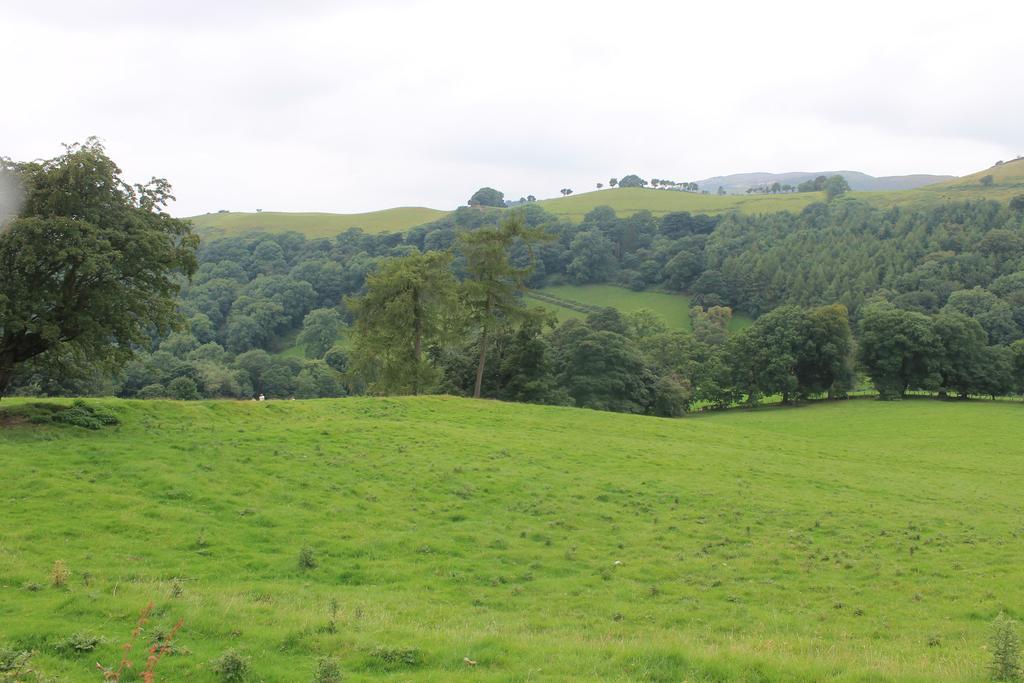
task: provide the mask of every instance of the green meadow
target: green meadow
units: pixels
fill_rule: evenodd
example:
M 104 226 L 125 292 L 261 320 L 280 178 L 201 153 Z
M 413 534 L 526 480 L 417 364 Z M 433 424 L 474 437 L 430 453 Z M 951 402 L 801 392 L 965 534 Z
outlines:
M 5 483 L 0 543 L 0 647 L 34 652 L 33 667 L 57 680 L 98 681 L 96 663 L 115 664 L 143 606 L 154 603 L 152 618 L 137 638 L 133 658 L 141 666 L 143 649 L 183 618 L 172 653 L 157 665 L 158 681 L 218 681 L 212 662 L 231 649 L 247 660 L 251 681 L 311 681 L 319 658 L 335 657 L 346 680 L 487 681 L 981 681 L 987 678 L 989 624 L 1000 611 L 1024 616 L 1021 403 L 851 400 L 786 409 L 735 410 L 670 420 L 583 410 L 432 397 L 265 402 L 89 401 L 122 423 L 97 430 L 30 422 L 40 401 L 5 399 L 0 406 L 0 455 Z M 52 585 L 57 560 L 68 569 L 64 585 Z
M 190 217 L 198 232 L 205 238 L 228 237 L 252 230 L 267 232 L 282 232 L 293 231 L 300 232 L 308 238 L 331 237 L 351 228 L 361 228 L 365 233 L 403 232 L 413 227 L 437 220 L 449 212 L 422 207 L 400 207 L 364 213 L 350 214 L 323 213 L 245 212 L 213 213 Z
M 589 306 L 603 306 L 615 308 L 624 313 L 630 313 L 646 308 L 659 315 L 670 329 L 690 331 L 692 327 L 688 311 L 692 305 L 688 296 L 684 294 L 652 291 L 636 291 L 615 285 L 601 284 L 583 285 L 560 285 L 541 288 L 538 292 L 570 304 L 574 302 Z M 585 319 L 586 313 L 557 303 L 546 296 L 544 300 L 526 294 L 532 305 L 540 305 L 553 311 L 561 321 L 573 318 Z M 731 322 L 730 329 L 737 331 L 749 325 L 753 321 L 747 316 L 738 313 Z

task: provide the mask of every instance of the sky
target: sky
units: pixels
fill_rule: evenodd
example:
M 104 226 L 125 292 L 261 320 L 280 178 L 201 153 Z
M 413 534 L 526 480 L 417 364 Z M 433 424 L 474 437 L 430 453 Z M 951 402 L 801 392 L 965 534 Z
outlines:
M 1024 4 L 1018 0 L 857 2 L 650 2 L 353 0 L 349 2 L 234 0 L 2 0 L 0 30 L 4 47 L 0 78 L 0 154 L 20 161 L 57 156 L 63 144 L 98 136 L 130 182 L 157 176 L 171 180 L 177 199 L 170 212 L 181 216 L 221 210 L 362 212 L 396 206 L 456 207 L 481 186 L 494 186 L 510 198 L 556 196 L 564 186 L 582 192 L 627 173 L 683 181 L 740 172 L 859 170 L 876 176 L 912 173 L 967 174 L 1024 153 Z

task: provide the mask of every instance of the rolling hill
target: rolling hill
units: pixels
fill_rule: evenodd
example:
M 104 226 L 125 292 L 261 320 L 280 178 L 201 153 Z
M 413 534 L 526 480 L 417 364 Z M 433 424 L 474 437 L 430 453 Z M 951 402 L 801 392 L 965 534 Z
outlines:
M 271 232 L 297 231 L 309 238 L 333 236 L 355 226 L 368 233 L 399 232 L 439 219 L 449 212 L 422 207 L 399 207 L 372 212 L 353 214 L 262 212 L 256 213 L 238 212 L 212 213 L 190 217 L 200 234 L 206 238 L 229 236 L 252 230 Z
M 25 421 L 62 403 L 5 399 L 0 407 L 0 448 L 4 462 L 4 524 L 0 526 L 0 653 L 30 652 L 35 669 L 67 681 L 98 681 L 97 663 L 114 664 L 144 605 L 154 608 L 131 653 L 141 669 L 145 649 L 183 619 L 173 650 L 157 667 L 158 680 L 218 681 L 213 662 L 232 650 L 248 663 L 250 681 L 310 681 L 321 657 L 335 657 L 346 680 L 987 681 L 989 623 L 1001 609 L 1017 613 L 1023 601 L 1020 491 L 1024 477 L 1019 451 L 1020 403 L 855 400 L 788 409 L 742 410 L 671 420 L 581 410 L 438 397 L 251 402 L 90 401 L 122 422 L 97 431 Z
M 566 220 L 579 221 L 590 211 L 599 206 L 610 206 L 622 217 L 645 209 L 656 216 L 679 211 L 714 214 L 736 211 L 749 214 L 800 210 L 812 203 L 825 200 L 823 193 L 802 193 L 773 195 L 755 194 L 715 195 L 643 188 L 612 188 L 538 201 L 546 211 Z M 297 231 L 309 237 L 329 237 L 356 226 L 369 233 L 398 232 L 439 219 L 450 212 L 422 207 L 400 207 L 359 214 L 261 212 L 257 213 L 234 212 L 207 214 L 191 217 L 200 235 L 207 239 L 238 234 L 251 229 L 274 232 Z M 896 176 L 865 181 L 864 190 L 851 192 L 848 197 L 867 201 L 877 206 L 926 206 L 945 201 L 986 198 L 1004 201 L 1024 192 L 1024 160 L 1015 160 L 964 177 L 934 182 L 944 176 Z M 924 182 L 930 183 L 911 189 L 896 189 L 902 184 Z M 984 187 L 979 179 L 992 174 L 995 183 Z M 742 178 L 761 174 L 741 174 L 722 178 Z M 872 185 L 886 189 L 867 190 Z

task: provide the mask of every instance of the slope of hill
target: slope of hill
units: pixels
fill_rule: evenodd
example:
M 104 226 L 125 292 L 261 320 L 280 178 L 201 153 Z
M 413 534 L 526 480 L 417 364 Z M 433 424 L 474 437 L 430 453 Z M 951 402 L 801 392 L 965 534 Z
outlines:
M 689 315 L 691 305 L 689 297 L 684 294 L 650 291 L 636 291 L 611 284 L 589 284 L 585 285 L 561 285 L 545 287 L 526 294 L 532 305 L 541 305 L 553 311 L 561 320 L 586 317 L 586 313 L 577 310 L 571 305 L 577 303 L 586 306 L 613 307 L 624 313 L 630 313 L 643 309 L 652 310 L 671 330 L 691 330 L 692 326 Z M 753 321 L 747 316 L 736 313 L 730 326 L 730 330 L 737 331 L 749 325 Z M 560 300 L 570 305 L 559 305 Z
M 747 189 L 775 183 L 795 185 L 822 176 L 843 175 L 854 191 L 889 191 L 913 189 L 934 183 L 952 180 L 955 176 L 919 174 L 896 176 L 875 177 L 861 172 L 844 170 L 839 171 L 771 173 L 746 173 L 712 177 L 697 182 L 701 189 L 714 193 L 720 186 L 728 193 L 745 193 Z
M 823 193 L 806 193 L 782 195 L 728 195 L 724 196 L 645 188 L 615 188 L 582 193 L 560 198 L 542 200 L 538 203 L 546 210 L 562 218 L 575 221 L 581 220 L 586 213 L 599 206 L 611 206 L 620 217 L 646 209 L 656 216 L 679 211 L 714 214 L 737 210 L 746 213 L 772 212 L 789 210 L 798 211 L 812 203 L 823 199 Z
M 203 237 L 217 237 L 234 235 L 250 230 L 273 232 L 297 231 L 310 238 L 333 236 L 355 226 L 368 233 L 400 232 L 441 218 L 449 212 L 422 207 L 400 207 L 359 214 L 262 212 L 257 213 L 237 212 L 202 214 L 190 218 Z
M 155 608 L 130 657 L 141 664 L 145 648 L 182 617 L 174 651 L 157 666 L 158 680 L 217 681 L 211 663 L 230 649 L 248 660 L 252 681 L 309 681 L 320 657 L 336 657 L 347 680 L 532 680 L 986 681 L 988 624 L 998 612 L 1024 603 L 1019 493 L 1024 477 L 1019 451 L 1020 403 L 853 401 L 665 420 L 580 410 L 433 397 L 428 398 L 255 402 L 94 401 L 123 422 L 99 431 L 19 423 L 16 415 L 31 404 L 4 399 L 0 421 L 6 497 L 0 535 L 0 647 L 33 652 L 36 669 L 68 681 L 97 681 L 96 662 L 115 663 L 142 607 L 152 600 Z M 60 586 L 52 584 L 58 559 L 70 572 Z

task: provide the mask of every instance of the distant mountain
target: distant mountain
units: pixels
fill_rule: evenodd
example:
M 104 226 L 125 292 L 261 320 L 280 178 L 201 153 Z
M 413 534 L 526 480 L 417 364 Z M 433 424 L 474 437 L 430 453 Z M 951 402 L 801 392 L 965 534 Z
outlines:
M 954 179 L 956 176 L 920 174 L 897 176 L 875 177 L 856 171 L 823 171 L 819 172 L 753 173 L 735 174 L 715 177 L 697 181 L 700 189 L 715 193 L 720 185 L 728 194 L 744 194 L 747 189 L 775 183 L 795 185 L 821 175 L 830 176 L 838 174 L 844 176 L 854 191 L 889 191 L 914 189 L 927 185 Z

